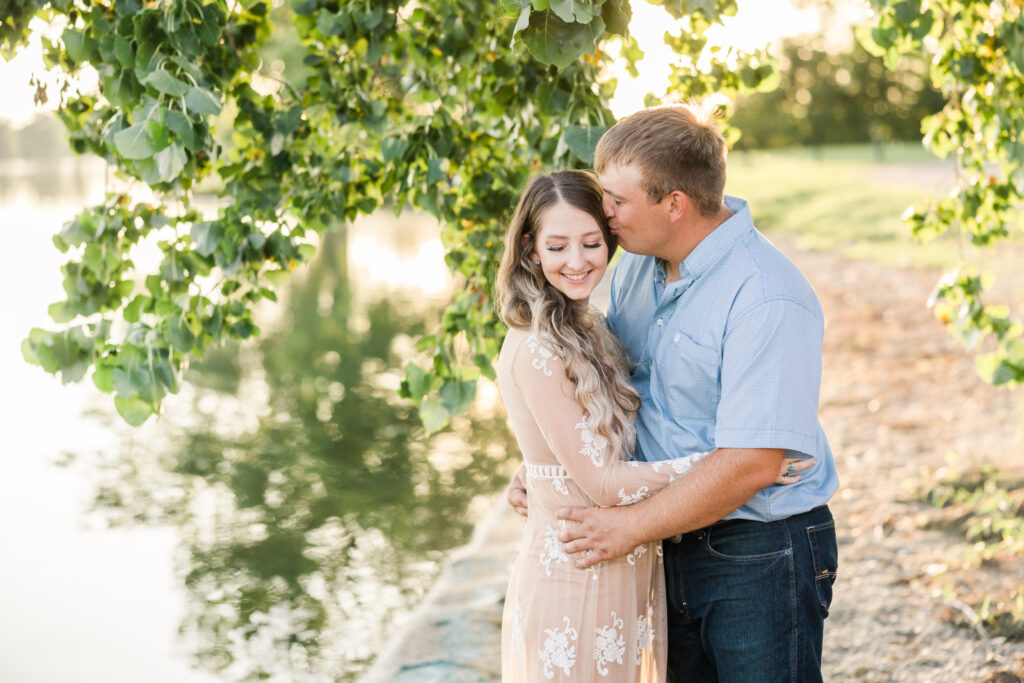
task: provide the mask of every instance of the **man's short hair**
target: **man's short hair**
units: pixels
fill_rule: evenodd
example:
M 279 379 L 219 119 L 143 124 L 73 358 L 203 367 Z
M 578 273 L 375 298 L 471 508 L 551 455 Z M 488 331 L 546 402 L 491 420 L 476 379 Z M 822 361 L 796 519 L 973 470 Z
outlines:
M 621 119 L 602 136 L 597 145 L 594 166 L 599 175 L 607 166 L 635 166 L 641 171 L 644 188 L 653 204 L 658 202 L 673 191 L 681 190 L 693 201 L 703 216 L 714 216 L 722 206 L 726 176 L 726 142 L 713 120 L 714 107 L 695 104 L 676 104 L 644 109 Z

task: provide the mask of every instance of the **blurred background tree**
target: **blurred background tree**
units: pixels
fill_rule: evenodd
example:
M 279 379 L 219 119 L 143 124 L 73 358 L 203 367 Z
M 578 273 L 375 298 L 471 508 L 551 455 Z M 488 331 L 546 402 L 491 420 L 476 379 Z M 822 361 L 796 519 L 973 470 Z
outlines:
M 732 149 L 744 150 L 860 143 L 884 143 L 921 139 L 920 120 L 942 109 L 944 98 L 930 84 L 927 61 L 923 54 L 905 55 L 896 70 L 887 69 L 883 58 L 870 54 L 859 42 L 840 52 L 831 51 L 804 38 L 786 40 L 781 46 L 778 66 L 780 82 L 775 90 L 739 95 L 729 122 L 743 133 Z

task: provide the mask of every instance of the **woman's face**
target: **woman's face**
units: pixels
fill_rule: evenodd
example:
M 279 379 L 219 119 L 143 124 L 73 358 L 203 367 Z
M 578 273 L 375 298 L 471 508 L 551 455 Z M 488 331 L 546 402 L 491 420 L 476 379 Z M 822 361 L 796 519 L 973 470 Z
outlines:
M 608 248 L 599 224 L 591 215 L 564 202 L 560 202 L 545 210 L 540 217 L 534 252 L 530 256 L 535 261 L 539 261 L 545 277 L 549 283 L 572 300 L 586 302 L 605 272 L 608 262 Z

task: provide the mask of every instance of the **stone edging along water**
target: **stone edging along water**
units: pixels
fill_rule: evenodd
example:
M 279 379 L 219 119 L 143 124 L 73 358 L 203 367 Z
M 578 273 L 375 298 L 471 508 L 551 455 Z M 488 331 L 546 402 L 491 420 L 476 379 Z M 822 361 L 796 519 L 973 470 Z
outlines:
M 470 543 L 455 554 L 446 568 L 407 622 L 390 640 L 360 683 L 471 683 L 500 680 L 500 644 L 501 614 L 510 570 L 518 550 L 524 520 L 514 514 L 501 495 L 476 527 Z

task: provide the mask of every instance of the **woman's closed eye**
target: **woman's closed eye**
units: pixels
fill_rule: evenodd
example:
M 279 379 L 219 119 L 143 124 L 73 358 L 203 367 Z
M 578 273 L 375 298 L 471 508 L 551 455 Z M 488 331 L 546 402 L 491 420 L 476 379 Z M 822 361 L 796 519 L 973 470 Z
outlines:
M 581 246 L 588 249 L 597 249 L 603 247 L 603 242 L 595 242 L 593 243 L 585 243 Z M 565 249 L 565 245 L 551 245 L 544 248 L 547 250 L 551 252 L 559 252 Z

